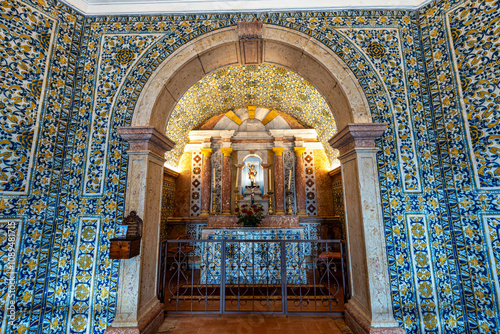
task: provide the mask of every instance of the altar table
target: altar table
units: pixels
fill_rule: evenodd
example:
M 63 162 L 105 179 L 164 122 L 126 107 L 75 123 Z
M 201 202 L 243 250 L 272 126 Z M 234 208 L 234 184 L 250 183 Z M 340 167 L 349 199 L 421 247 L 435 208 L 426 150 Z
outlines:
M 207 240 L 263 240 L 271 242 L 226 242 L 226 263 L 225 268 L 226 284 L 281 284 L 281 263 L 280 240 L 294 241 L 304 239 L 304 227 L 290 228 L 264 228 L 260 227 L 250 228 L 239 227 L 237 228 L 202 228 L 202 239 Z M 221 284 L 221 251 L 222 243 L 218 242 L 204 243 L 201 256 L 201 284 Z M 286 275 L 288 284 L 306 284 L 306 263 L 302 245 L 288 241 L 285 245 L 286 261 Z

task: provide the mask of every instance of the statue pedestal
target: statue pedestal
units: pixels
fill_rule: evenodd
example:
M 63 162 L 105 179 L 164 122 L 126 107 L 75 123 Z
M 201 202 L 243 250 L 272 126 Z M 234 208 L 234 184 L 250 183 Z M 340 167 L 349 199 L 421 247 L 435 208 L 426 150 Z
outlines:
M 282 216 L 264 216 L 264 218 L 261 222 L 261 224 L 258 228 L 300 228 L 298 215 L 284 215 Z M 244 227 L 238 223 L 238 217 L 234 215 L 227 216 L 209 216 L 207 219 L 207 228 L 227 228 Z

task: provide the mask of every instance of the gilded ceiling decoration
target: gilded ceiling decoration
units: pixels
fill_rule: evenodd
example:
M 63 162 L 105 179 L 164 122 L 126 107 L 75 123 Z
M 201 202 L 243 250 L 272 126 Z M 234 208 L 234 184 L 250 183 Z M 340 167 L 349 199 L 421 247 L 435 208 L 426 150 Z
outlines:
M 173 111 L 168 122 L 166 135 L 176 142 L 176 146 L 172 151 L 167 153 L 167 163 L 176 167 L 187 141 L 188 143 L 188 132 L 200 126 L 213 116 L 232 110 L 252 105 L 280 111 L 295 118 L 306 127 L 313 128 L 317 131 L 319 140 L 324 144 L 331 164 L 335 158 L 335 154 L 327 142 L 336 131 L 336 124 L 328 105 L 320 93 L 305 79 L 299 75 L 284 68 L 271 65 L 259 65 L 235 66 L 221 69 L 204 77 L 190 88 L 181 99 Z

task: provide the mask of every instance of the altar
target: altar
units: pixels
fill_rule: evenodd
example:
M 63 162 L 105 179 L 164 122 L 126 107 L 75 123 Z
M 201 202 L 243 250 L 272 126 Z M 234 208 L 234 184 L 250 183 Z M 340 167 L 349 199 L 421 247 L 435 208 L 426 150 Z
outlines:
M 306 270 L 305 255 L 301 244 L 292 240 L 304 240 L 304 228 L 298 224 L 298 217 L 292 216 L 272 217 L 269 221 L 279 226 L 247 227 L 238 227 L 230 226 L 238 220 L 227 215 L 226 217 L 216 217 L 206 227 L 202 228 L 202 240 L 225 240 L 225 268 L 226 284 L 282 284 L 282 275 L 281 252 L 285 255 L 286 276 L 288 284 L 306 284 Z M 201 258 L 201 284 L 221 284 L 222 242 L 207 242 L 203 247 Z M 241 240 L 263 240 L 263 242 L 247 242 Z M 282 240 L 287 241 L 281 246 Z

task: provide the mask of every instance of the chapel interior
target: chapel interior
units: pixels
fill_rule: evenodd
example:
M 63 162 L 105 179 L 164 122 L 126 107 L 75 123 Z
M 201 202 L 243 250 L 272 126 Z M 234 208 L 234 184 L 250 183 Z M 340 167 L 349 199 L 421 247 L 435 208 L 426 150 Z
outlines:
M 500 333 L 500 0 L 367 0 L 343 1 L 140 0 L 0 0 L 0 333 L 163 334 L 353 333 L 357 334 Z
M 195 240 L 233 239 L 296 240 L 337 240 L 345 243 L 345 225 L 340 164 L 336 157 L 339 153 L 328 146 L 327 141 L 336 130 L 335 122 L 323 97 L 308 80 L 282 67 L 263 64 L 226 67 L 206 76 L 189 88 L 176 106 L 167 126 L 167 135 L 173 138 L 183 111 L 192 109 L 211 110 L 202 118 L 193 117 L 188 129 L 177 138 L 178 145 L 168 153 L 163 178 L 161 235 L 163 264 L 170 269 L 161 274 L 161 293 L 167 314 L 184 310 L 210 311 L 220 309 L 220 290 L 225 288 L 226 311 L 257 312 L 280 311 L 283 307 L 277 244 L 253 243 L 229 244 L 225 261 L 232 270 L 227 271 L 226 286 L 222 287 L 217 271 L 223 268 L 217 255 L 218 244 L 177 243 L 166 240 L 184 239 Z M 302 284 L 303 288 L 291 287 L 288 310 L 309 309 L 316 312 L 327 311 L 341 315 L 345 296 L 348 292 L 346 269 L 342 270 L 341 245 L 324 243 L 308 244 L 287 244 L 293 254 L 286 265 L 288 273 L 297 272 L 297 277 L 288 275 L 288 282 Z M 254 205 L 262 210 L 263 219 L 259 226 L 247 226 L 239 221 L 238 212 Z M 272 258 L 262 258 L 264 251 L 273 254 Z M 344 243 L 342 257 L 347 261 Z M 206 271 L 211 264 L 219 268 Z M 309 299 L 316 299 L 313 306 L 309 304 Z M 240 259 L 246 254 L 249 259 Z

